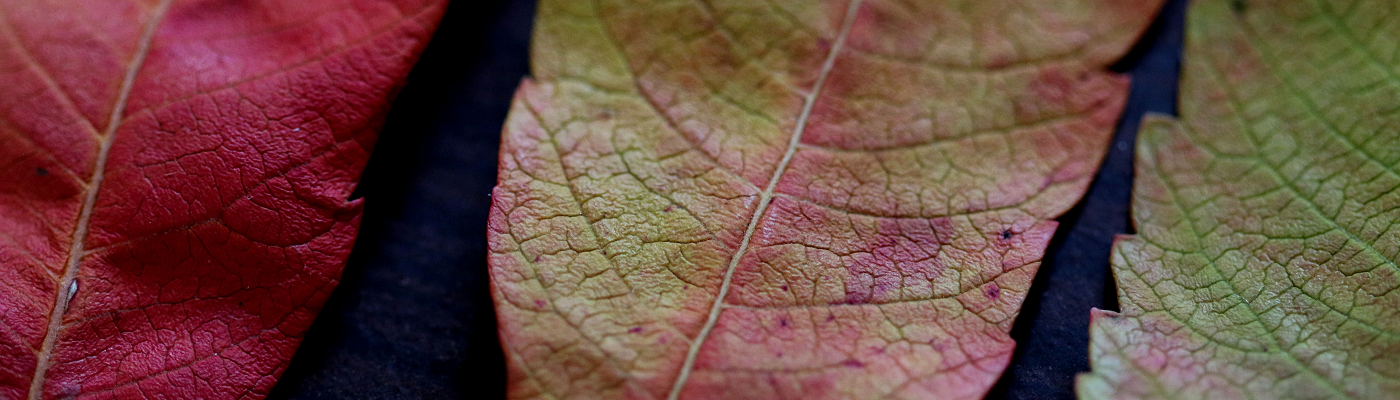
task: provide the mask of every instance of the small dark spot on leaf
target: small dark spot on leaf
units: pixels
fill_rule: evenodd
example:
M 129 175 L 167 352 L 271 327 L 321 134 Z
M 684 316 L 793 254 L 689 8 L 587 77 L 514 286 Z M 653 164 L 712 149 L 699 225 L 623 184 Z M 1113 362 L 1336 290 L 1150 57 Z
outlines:
M 999 286 L 994 283 L 990 285 L 985 289 L 986 296 L 990 299 L 995 300 L 999 299 L 1000 293 Z
M 780 321 L 780 325 L 784 327 L 788 327 L 789 325 L 788 320 L 785 318 L 781 318 Z
M 786 291 L 784 292 L 789 291 L 789 287 L 787 285 L 783 285 L 782 287 L 781 285 L 781 290 Z
M 842 364 L 847 367 L 854 368 L 860 368 L 864 366 L 863 363 L 860 362 L 856 360 L 847 360 L 842 363 Z
M 829 314 L 826 320 L 827 322 L 831 322 L 835 320 L 835 318 L 834 314 L 831 314 L 830 316 Z
M 539 263 L 541 259 L 541 257 L 540 255 L 536 255 L 533 259 L 533 261 L 531 262 L 538 263 Z
M 542 308 L 546 306 L 546 302 L 542 300 L 535 300 L 534 302 L 537 307 L 541 307 Z
M 1231 9 L 1237 16 L 1241 16 L 1247 11 L 1249 6 L 1245 0 L 1231 0 L 1230 5 Z
M 641 333 L 643 329 L 642 327 L 638 326 L 639 327 L 634 327 L 628 330 L 629 333 Z
M 663 210 L 668 213 L 673 211 L 675 207 L 675 205 L 669 205 Z
M 609 109 L 605 109 L 601 111 L 599 115 L 599 119 L 604 120 L 610 120 L 613 116 L 613 110 Z
M 38 167 L 40 168 L 36 168 L 36 175 L 41 177 L 46 176 L 50 173 L 49 172 L 46 168 Z
M 1007 229 L 1008 230 L 1003 230 L 1000 234 L 1002 240 L 1007 240 L 1011 239 L 1014 235 L 1014 234 L 1011 230 Z

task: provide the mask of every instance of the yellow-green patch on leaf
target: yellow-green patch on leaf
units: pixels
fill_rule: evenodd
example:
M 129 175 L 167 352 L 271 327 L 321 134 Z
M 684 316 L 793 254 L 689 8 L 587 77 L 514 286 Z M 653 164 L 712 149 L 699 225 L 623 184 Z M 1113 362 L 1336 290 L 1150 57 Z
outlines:
M 1400 3 L 1388 0 L 1326 1 L 1196 0 L 1190 12 L 1181 99 L 1181 119 L 1148 118 L 1140 132 L 1133 216 L 1139 234 L 1118 239 L 1112 257 L 1123 312 L 1095 311 L 1091 325 L 1093 373 L 1080 376 L 1077 391 L 1085 399 L 1400 399 L 1400 219 L 1400 17 Z

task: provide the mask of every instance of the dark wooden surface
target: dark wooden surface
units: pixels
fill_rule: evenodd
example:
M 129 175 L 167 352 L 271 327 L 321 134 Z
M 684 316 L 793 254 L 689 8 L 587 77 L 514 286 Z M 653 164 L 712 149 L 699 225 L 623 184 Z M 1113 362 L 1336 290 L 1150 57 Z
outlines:
M 534 0 L 458 0 L 451 4 L 439 30 L 394 106 L 357 194 L 367 199 L 362 231 L 341 282 L 272 395 L 272 399 L 491 399 L 504 397 L 504 370 L 487 283 L 485 227 L 495 173 L 500 129 L 516 85 L 528 72 L 528 47 Z M 1088 308 L 1117 308 L 1107 262 L 1113 235 L 1129 232 L 1128 207 L 1132 176 L 1132 150 L 1138 123 L 1145 112 L 1174 113 L 1185 0 L 1171 0 L 1145 39 L 1115 68 L 1135 76 L 1128 105 L 1104 164 L 1084 200 L 1064 217 L 1012 334 L 1019 344 L 1011 366 L 988 398 L 1027 399 L 1072 399 L 1074 374 L 1087 370 Z

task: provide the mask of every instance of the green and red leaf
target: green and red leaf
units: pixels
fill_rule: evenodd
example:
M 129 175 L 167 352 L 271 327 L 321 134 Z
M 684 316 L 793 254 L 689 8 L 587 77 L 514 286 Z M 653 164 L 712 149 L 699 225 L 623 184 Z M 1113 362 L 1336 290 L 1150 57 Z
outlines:
M 546 0 L 540 3 L 533 49 L 534 77 L 522 83 L 506 125 L 489 229 L 491 276 L 513 398 L 973 398 L 983 396 L 1008 363 L 1014 345 L 1007 334 L 1056 225 L 1051 220 L 1075 203 L 1093 175 L 1124 103 L 1127 80 L 1106 70 L 1148 26 L 1161 1 L 969 2 L 829 1 L 821 2 Z

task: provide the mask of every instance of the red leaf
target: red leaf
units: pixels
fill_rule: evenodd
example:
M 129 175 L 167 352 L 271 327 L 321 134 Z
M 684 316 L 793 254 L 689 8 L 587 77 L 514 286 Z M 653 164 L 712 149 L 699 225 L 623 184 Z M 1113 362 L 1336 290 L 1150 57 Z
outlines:
M 0 296 L 0 398 L 261 398 L 267 395 L 337 280 L 359 225 L 361 201 L 347 201 L 368 155 L 390 99 L 421 50 L 442 12 L 444 0 L 210 1 L 66 1 L 0 0 L 0 177 Z

